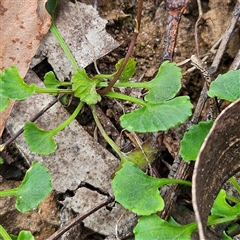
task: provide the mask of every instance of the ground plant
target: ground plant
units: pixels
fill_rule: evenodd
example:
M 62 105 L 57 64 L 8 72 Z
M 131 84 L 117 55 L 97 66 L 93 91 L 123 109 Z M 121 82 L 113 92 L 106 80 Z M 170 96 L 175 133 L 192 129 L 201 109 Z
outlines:
M 118 155 L 121 161 L 120 165 L 111 183 L 116 201 L 126 208 L 139 216 L 138 223 L 134 229 L 135 240 L 164 239 L 191 239 L 191 234 L 198 229 L 197 221 L 186 225 L 181 225 L 171 218 L 167 221 L 160 218 L 157 213 L 164 209 L 164 201 L 159 191 L 164 185 L 173 184 L 181 184 L 191 187 L 192 183 L 184 180 L 165 178 L 153 178 L 146 169 L 151 169 L 151 147 L 147 145 L 128 154 L 121 152 L 119 147 L 106 133 L 96 113 L 96 104 L 101 101 L 103 97 L 118 99 L 131 102 L 137 105 L 137 109 L 125 114 L 120 117 L 120 123 L 122 128 L 130 132 L 145 133 L 155 133 L 159 131 L 166 131 L 187 121 L 192 114 L 193 106 L 188 96 L 178 96 L 177 94 L 181 88 L 181 69 L 175 63 L 166 61 L 162 63 L 156 76 L 148 82 L 135 82 L 130 80 L 136 70 L 136 63 L 133 58 L 121 59 L 116 65 L 116 71 L 111 74 L 98 74 L 90 78 L 84 68 L 79 68 L 72 55 L 57 29 L 53 20 L 51 31 L 58 41 L 72 65 L 74 70 L 70 82 L 60 82 L 53 72 L 48 72 L 44 77 L 44 89 L 33 84 L 28 86 L 19 75 L 17 67 L 11 66 L 0 73 L 0 111 L 4 111 L 11 100 L 21 101 L 36 93 L 53 94 L 64 100 L 71 95 L 80 99 L 78 106 L 69 118 L 60 125 L 51 130 L 45 130 L 38 127 L 35 123 L 30 121 L 25 123 L 23 135 L 31 151 L 45 155 L 53 153 L 57 147 L 57 143 L 53 137 L 62 130 L 76 118 L 85 103 L 89 106 L 96 124 L 102 135 L 108 143 Z M 0 192 L 0 196 L 16 196 L 16 207 L 20 212 L 24 212 L 35 209 L 40 202 L 47 196 L 52 189 L 50 182 L 51 178 L 47 170 L 42 164 L 34 162 L 32 166 L 27 173 L 21 185 L 17 188 Z M 207 224 L 209 226 L 230 222 L 229 229 L 223 232 L 222 239 L 233 239 L 229 236 L 237 226 L 236 222 L 239 218 L 240 206 L 240 199 L 227 194 L 225 190 L 221 190 L 213 204 Z M 192 125 L 185 134 L 181 142 L 180 153 L 184 161 L 188 162 L 196 160 L 204 140 L 214 124 L 214 119 Z M 234 102 L 240 98 L 240 69 L 220 75 L 209 85 L 208 97 Z M 138 88 L 145 89 L 147 93 L 144 98 L 140 99 L 111 90 L 118 88 Z M 17 238 L 10 236 L 0 225 L 0 233 L 3 239 L 34 239 L 29 232 L 22 231 Z M 54 10 L 56 6 L 56 1 L 49 1 L 48 9 L 54 19 Z M 240 194 L 240 187 L 233 177 L 229 180 Z M 105 92 L 100 89 L 108 88 L 110 82 L 117 77 L 117 81 Z M 4 143 L 0 148 L 5 148 Z

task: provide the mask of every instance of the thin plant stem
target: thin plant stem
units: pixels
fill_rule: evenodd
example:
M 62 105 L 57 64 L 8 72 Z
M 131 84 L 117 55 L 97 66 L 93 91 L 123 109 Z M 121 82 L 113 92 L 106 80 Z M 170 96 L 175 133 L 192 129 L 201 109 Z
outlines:
M 231 217 L 217 218 L 217 219 L 212 216 L 211 216 L 208 218 L 207 226 L 215 225 L 224 223 L 233 221 L 237 220 L 237 217 L 235 216 L 233 217 L 232 215 Z M 212 217 L 214 218 L 212 219 L 211 217 Z
M 162 179 L 159 179 L 159 183 L 160 182 L 162 186 L 168 184 L 180 184 L 185 185 L 191 187 L 192 185 L 193 184 L 189 181 L 178 179 L 160 178 Z
M 62 130 L 74 120 L 82 108 L 84 104 L 83 102 L 80 102 L 77 107 L 73 113 L 67 120 L 57 127 L 55 129 L 51 130 L 52 135 L 54 135 Z
M 12 188 L 14 189 L 9 189 L 1 191 L 0 192 L 0 197 L 11 196 L 16 196 L 16 194 L 18 190 L 18 188 Z
M 62 48 L 65 54 L 69 60 L 75 72 L 78 68 L 79 68 L 77 63 L 75 59 L 69 49 L 61 35 L 56 27 L 56 26 L 53 22 L 50 28 L 50 30 L 53 34 Z
M 115 83 L 113 87 L 118 87 L 116 88 L 122 87 L 126 87 L 141 88 L 148 88 L 148 82 L 117 82 L 119 83 Z M 109 84 L 106 82 L 101 82 L 97 84 L 97 87 L 105 87 Z
M 47 93 L 51 94 L 55 93 L 60 94 L 60 93 L 67 94 L 73 94 L 73 90 L 69 89 L 59 89 L 55 88 L 57 89 L 51 88 L 41 88 L 38 87 L 35 89 L 35 93 Z
M 234 177 L 231 177 L 229 180 L 234 187 L 238 192 L 240 195 L 240 187 L 238 183 Z
M 94 105 L 90 105 L 94 119 L 97 126 L 99 130 L 104 138 L 112 148 L 119 156 L 121 159 L 125 159 L 125 155 L 120 151 L 120 149 L 112 139 L 108 136 L 99 120 L 98 116 L 97 115 L 96 106 Z
M 104 96 L 108 96 L 108 97 L 121 99 L 123 100 L 132 102 L 143 106 L 147 106 L 147 103 L 142 100 L 131 96 L 127 96 L 127 95 L 115 92 L 108 92 L 103 95 Z
M 0 237 L 1 237 L 5 240 L 12 240 L 12 239 L 3 227 L 0 225 Z
M 226 194 L 226 197 L 225 198 L 230 201 L 237 204 L 240 203 L 240 199 L 236 197 Z
M 98 89 L 98 93 L 102 95 L 106 93 L 111 90 L 111 89 L 117 81 L 121 75 L 129 59 L 133 52 L 134 46 L 136 42 L 137 38 L 140 28 L 142 12 L 143 0 L 139 0 L 138 3 L 137 15 L 136 20 L 136 27 L 129 47 L 126 55 L 124 59 L 122 64 L 113 79 L 106 88 L 99 90 Z

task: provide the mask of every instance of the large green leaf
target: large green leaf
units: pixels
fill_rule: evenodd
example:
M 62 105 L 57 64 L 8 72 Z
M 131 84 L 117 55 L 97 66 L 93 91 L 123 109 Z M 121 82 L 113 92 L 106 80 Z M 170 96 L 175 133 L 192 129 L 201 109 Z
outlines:
M 211 214 L 214 214 L 223 217 L 237 217 L 240 213 L 240 203 L 237 204 L 233 206 L 230 206 L 226 201 L 226 191 L 222 189 L 219 193 L 217 197 L 214 202 L 213 206 L 211 210 Z
M 193 125 L 189 130 L 189 131 L 185 133 L 183 138 L 180 143 L 180 154 L 186 162 L 193 160 L 196 160 L 198 154 L 203 142 L 211 128 L 213 124 L 213 121 L 210 121 L 206 122 L 201 122 L 197 125 Z
M 179 124 L 184 122 L 192 113 L 191 109 L 193 108 L 188 96 L 181 96 L 163 103 L 155 104 L 151 103 L 147 103 L 146 105 L 141 108 L 130 113 L 124 115 L 120 117 L 121 126 L 131 132 L 151 132 L 164 131 Z
M 164 202 L 160 194 L 158 189 L 161 185 L 161 180 L 156 178 L 151 177 L 143 172 L 135 165 L 131 162 L 123 163 L 122 168 L 118 171 L 117 171 L 115 176 L 111 183 L 114 193 L 116 201 L 117 201 L 121 204 L 127 209 L 139 215 L 149 215 L 158 211 L 162 210 L 164 206 Z
M 5 69 L 3 74 L 0 75 L 0 87 L 2 96 L 12 99 L 17 100 L 23 100 L 27 98 L 35 92 L 35 89 L 37 87 L 33 84 L 29 86 L 23 80 L 19 75 L 17 67 L 13 66 L 10 67 Z
M 48 131 L 40 129 L 35 123 L 31 122 L 26 122 L 24 128 L 24 134 L 27 144 L 28 144 L 31 151 L 34 152 L 41 154 L 45 154 L 46 155 L 51 153 L 55 151 L 57 147 L 55 140 L 53 139 L 53 135 L 51 131 Z
M 120 77 L 119 80 L 121 82 L 126 82 L 132 77 L 135 72 L 136 68 L 136 62 L 133 58 L 129 58 L 127 63 L 125 67 L 124 68 L 123 72 L 122 72 Z M 120 59 L 122 60 L 119 60 L 115 67 L 116 67 L 116 70 L 120 70 L 118 69 L 120 68 L 122 64 L 124 59 Z
M 171 63 L 167 61 L 163 63 L 159 69 L 158 73 L 154 79 L 147 83 L 146 88 L 150 89 L 149 90 L 149 93 L 144 97 L 145 101 L 153 103 L 159 103 L 173 98 L 180 89 L 181 87 L 181 77 L 182 77 L 180 68 L 177 67 L 175 63 Z
M 49 173 L 48 169 L 40 163 L 36 162 L 33 162 L 31 168 L 27 171 L 23 180 L 20 186 L 17 188 L 18 190 L 16 194 L 17 199 L 16 200 L 16 207 L 19 211 L 23 213 L 32 210 L 36 209 L 39 203 L 44 200 L 51 191 L 52 189 L 51 180 L 51 176 Z
M 208 92 L 208 95 L 211 97 L 216 97 L 233 102 L 240 98 L 240 70 L 234 70 L 236 71 L 231 70 L 225 74 L 221 75 L 218 76 L 216 80 L 211 83 L 210 88 Z
M 94 79 L 90 79 L 83 68 L 79 68 L 74 74 L 72 78 L 72 84 L 73 82 L 72 88 L 74 92 L 74 95 L 79 98 L 84 102 L 90 105 L 93 104 L 95 104 L 101 100 L 101 96 L 96 92 L 96 86 L 99 81 L 100 80 Z
M 191 233 L 197 229 L 197 224 L 193 223 L 186 225 L 183 226 L 178 224 L 172 220 L 169 222 L 165 221 L 157 216 L 156 214 L 153 214 L 149 216 L 144 216 L 139 219 L 138 223 L 134 229 L 135 239 L 136 240 L 157 240 L 155 239 L 162 240 L 191 240 Z

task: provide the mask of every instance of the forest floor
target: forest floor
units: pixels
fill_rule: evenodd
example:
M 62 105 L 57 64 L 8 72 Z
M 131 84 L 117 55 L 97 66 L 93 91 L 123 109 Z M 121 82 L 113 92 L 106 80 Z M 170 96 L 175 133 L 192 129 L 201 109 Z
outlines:
M 192 67 L 190 59 L 191 55 L 196 54 L 196 35 L 200 56 L 207 56 L 206 65 L 211 66 L 215 51 L 213 47 L 223 35 L 230 21 L 236 0 L 201 0 L 203 15 L 196 28 L 195 25 L 199 16 L 197 1 L 192 0 L 185 11 L 181 19 L 174 55 L 174 60 L 182 70 L 182 87 L 178 95 L 188 95 L 195 107 L 205 80 L 197 69 L 190 71 Z M 164 38 L 167 26 L 167 13 L 164 2 L 159 0 L 145 0 L 143 4 L 141 27 L 134 50 L 133 56 L 137 63 L 137 69 L 133 79 L 137 81 L 148 81 L 154 78 L 163 59 Z M 63 202 L 77 194 L 71 189 L 64 192 L 54 191 L 40 206 L 37 210 L 24 214 L 19 214 L 14 208 L 14 198 L 0 199 L 0 224 L 4 226 L 8 232 L 16 234 L 23 229 L 28 229 L 32 231 L 36 239 L 46 239 L 60 227 L 60 217 L 63 225 Z M 119 45 L 119 46 L 104 56 L 97 60 L 98 69 L 102 73 L 113 73 L 118 60 L 124 57 L 128 49 L 135 26 L 135 20 L 137 8 L 137 1 L 121 0 L 111 1 L 99 0 L 97 7 L 99 14 L 103 19 L 107 19 L 106 30 Z M 121 129 L 119 119 L 123 111 L 130 111 L 134 106 L 104 99 L 99 105 L 103 121 L 109 121 L 108 133 L 115 141 L 122 139 L 120 144 L 122 151 L 128 152 L 134 148 L 134 144 L 130 135 Z M 17 186 L 22 178 L 28 166 L 23 153 L 18 148 L 18 144 L 11 144 L 1 155 L 5 162 L 0 168 L 0 173 L 3 177 L 0 188 L 5 189 Z M 162 141 L 155 163 L 161 177 L 167 177 L 171 165 L 179 150 L 179 143 L 183 135 L 183 129 L 181 126 L 173 130 L 170 130 L 162 135 Z M 221 61 L 217 74 L 227 72 L 229 67 L 238 51 L 240 39 L 240 21 L 237 25 Z M 96 127 L 89 108 L 85 107 L 77 119 L 84 130 L 112 154 L 117 157 L 110 147 L 101 136 L 96 137 Z M 181 207 L 172 211 L 179 211 L 172 214 L 183 224 L 187 221 L 181 218 L 181 211 L 189 210 L 187 220 L 194 219 L 191 203 L 190 191 L 184 189 L 177 200 Z M 81 226 L 73 231 L 81 231 L 79 236 L 69 235 L 61 239 L 115 239 L 113 235 L 109 236 L 100 231 Z M 32 69 L 42 79 L 44 75 L 51 67 L 46 58 Z M 96 75 L 93 63 L 86 67 L 86 72 L 90 75 Z M 67 110 L 71 113 L 77 105 L 77 100 L 73 99 Z M 11 132 L 6 128 L 2 137 L 2 143 L 6 140 Z M 150 134 L 138 134 L 139 138 L 143 141 L 147 140 Z M 133 235 L 129 232 L 123 234 L 122 239 L 132 239 Z M 93 0 L 83 0 L 80 2 L 93 5 Z M 72 211 L 66 219 L 70 219 L 77 214 Z M 138 96 L 145 92 L 130 92 Z M 119 219 L 112 219 L 115 223 Z

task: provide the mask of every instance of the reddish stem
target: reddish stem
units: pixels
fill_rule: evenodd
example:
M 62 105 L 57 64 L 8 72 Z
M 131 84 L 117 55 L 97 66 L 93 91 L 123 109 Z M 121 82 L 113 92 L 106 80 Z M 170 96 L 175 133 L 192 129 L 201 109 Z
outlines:
M 127 53 L 121 66 L 114 77 L 114 78 L 109 84 L 106 88 L 99 90 L 98 89 L 98 93 L 102 95 L 111 90 L 111 89 L 117 81 L 121 75 L 127 63 L 129 58 L 131 57 L 137 37 L 139 32 L 140 26 L 141 21 L 142 11 L 143 0 L 139 0 L 137 13 L 136 24 L 136 28 L 133 34 L 133 36 L 129 47 Z

